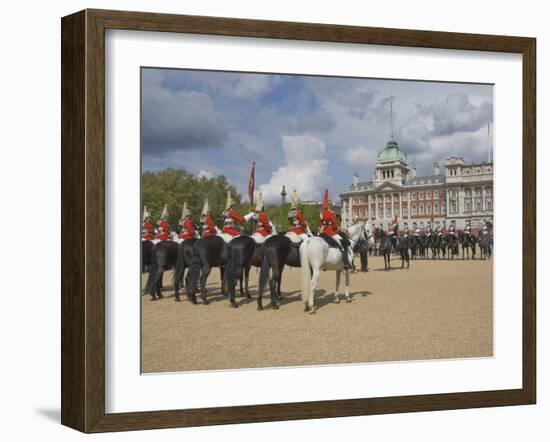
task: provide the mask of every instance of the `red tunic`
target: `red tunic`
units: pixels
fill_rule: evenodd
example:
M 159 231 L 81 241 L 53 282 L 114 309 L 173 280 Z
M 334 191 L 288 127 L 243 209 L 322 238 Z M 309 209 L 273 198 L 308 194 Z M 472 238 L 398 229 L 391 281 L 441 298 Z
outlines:
M 185 240 L 190 239 L 195 237 L 195 230 L 193 224 L 190 219 L 185 219 L 182 224 L 182 228 L 178 237 Z
M 210 215 L 206 215 L 206 217 L 204 221 L 204 225 L 205 223 L 207 227 L 207 230 L 203 231 L 202 235 L 202 239 L 203 238 L 216 235 L 216 228 L 215 224 Z
M 225 224 L 222 230 L 222 232 L 226 233 L 232 236 L 239 236 L 240 232 L 235 226 L 235 222 L 242 222 L 240 223 L 246 222 L 246 219 L 238 214 L 232 210 L 229 210 L 226 215 L 225 220 Z
M 159 223 L 159 231 L 156 236 L 157 239 L 162 240 L 168 240 L 170 237 L 170 228 L 168 222 L 165 220 L 160 220 Z
M 154 240 L 155 236 L 155 233 L 153 224 L 148 222 L 144 222 L 143 224 L 142 231 L 143 229 L 142 235 L 142 239 L 147 240 Z
M 300 210 L 296 210 L 296 216 L 295 214 L 296 221 L 298 224 L 291 229 L 291 231 L 299 235 L 308 233 L 307 232 L 307 225 L 303 216 L 303 215 Z
M 338 234 L 338 227 L 336 217 L 333 211 L 328 210 L 324 210 L 321 214 L 322 232 L 330 236 L 334 236 L 334 235 Z
M 263 211 L 258 217 L 258 224 L 256 229 L 255 232 L 260 234 L 265 237 L 271 234 L 272 228 L 272 227 L 269 220 L 267 216 Z

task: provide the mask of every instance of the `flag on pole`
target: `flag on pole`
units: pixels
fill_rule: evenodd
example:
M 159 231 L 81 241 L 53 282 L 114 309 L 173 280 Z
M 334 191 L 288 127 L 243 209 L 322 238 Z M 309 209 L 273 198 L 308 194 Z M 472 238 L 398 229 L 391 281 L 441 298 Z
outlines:
M 248 193 L 250 205 L 251 209 L 253 207 L 254 199 L 255 176 L 255 162 L 253 162 L 248 185 Z

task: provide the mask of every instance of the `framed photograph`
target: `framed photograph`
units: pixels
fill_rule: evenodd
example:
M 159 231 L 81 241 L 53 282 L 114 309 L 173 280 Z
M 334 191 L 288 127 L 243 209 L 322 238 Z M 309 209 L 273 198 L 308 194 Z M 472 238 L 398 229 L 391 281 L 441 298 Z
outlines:
M 84 433 L 530 404 L 536 401 L 536 173 L 535 38 L 97 10 L 87 10 L 62 18 L 62 423 Z

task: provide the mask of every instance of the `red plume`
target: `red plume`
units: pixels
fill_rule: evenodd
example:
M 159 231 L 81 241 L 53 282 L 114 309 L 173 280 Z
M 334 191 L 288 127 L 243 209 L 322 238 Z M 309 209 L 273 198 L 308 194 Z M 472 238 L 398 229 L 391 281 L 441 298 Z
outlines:
M 328 210 L 329 208 L 328 190 L 329 189 L 325 189 L 323 201 L 323 210 Z

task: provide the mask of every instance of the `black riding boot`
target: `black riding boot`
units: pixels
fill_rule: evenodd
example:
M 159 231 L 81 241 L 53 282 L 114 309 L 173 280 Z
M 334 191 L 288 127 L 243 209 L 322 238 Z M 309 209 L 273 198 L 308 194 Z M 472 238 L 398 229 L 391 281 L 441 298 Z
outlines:
M 352 267 L 349 260 L 348 252 L 348 248 L 347 246 L 343 246 L 341 250 L 343 261 L 345 271 L 346 270 L 350 270 Z

